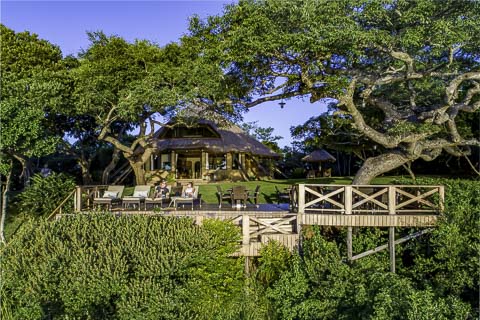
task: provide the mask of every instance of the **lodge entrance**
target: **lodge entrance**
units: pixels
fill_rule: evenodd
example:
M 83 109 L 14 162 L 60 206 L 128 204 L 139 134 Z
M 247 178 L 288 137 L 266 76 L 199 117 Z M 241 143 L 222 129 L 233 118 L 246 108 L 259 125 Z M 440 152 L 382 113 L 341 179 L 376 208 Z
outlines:
M 186 154 L 178 154 L 176 166 L 177 171 L 176 176 L 177 179 L 201 179 L 201 153 L 191 153 Z

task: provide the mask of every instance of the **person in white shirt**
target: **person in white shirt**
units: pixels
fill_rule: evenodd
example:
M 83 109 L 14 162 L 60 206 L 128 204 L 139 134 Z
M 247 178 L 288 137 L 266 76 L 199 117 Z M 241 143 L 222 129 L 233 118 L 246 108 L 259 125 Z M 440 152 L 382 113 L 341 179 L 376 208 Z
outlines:
M 192 185 L 192 183 L 188 183 L 185 189 L 184 188 L 184 192 L 182 196 L 185 197 L 193 197 L 194 193 L 193 183 Z

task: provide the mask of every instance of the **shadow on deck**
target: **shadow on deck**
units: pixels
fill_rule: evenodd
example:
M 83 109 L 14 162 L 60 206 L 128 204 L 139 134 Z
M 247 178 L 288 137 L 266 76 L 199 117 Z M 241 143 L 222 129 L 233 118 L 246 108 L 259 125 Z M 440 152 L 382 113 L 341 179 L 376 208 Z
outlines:
M 176 208 L 167 206 L 154 208 L 148 207 L 146 210 L 143 206 L 139 209 L 126 209 L 121 206 L 115 207 L 107 211 L 115 213 L 124 214 L 164 214 L 187 215 L 202 214 L 200 215 L 209 214 L 220 214 L 224 213 L 231 214 L 256 214 L 260 213 L 271 214 L 286 214 L 291 213 L 290 208 L 288 203 L 274 204 L 259 204 L 257 208 L 255 205 L 248 205 L 245 207 L 233 207 L 230 205 L 223 205 L 219 208 L 218 204 L 204 203 L 201 206 L 197 205 L 194 206 L 193 211 L 189 204 L 179 204 Z M 84 212 L 89 211 L 104 211 L 102 210 L 84 210 Z

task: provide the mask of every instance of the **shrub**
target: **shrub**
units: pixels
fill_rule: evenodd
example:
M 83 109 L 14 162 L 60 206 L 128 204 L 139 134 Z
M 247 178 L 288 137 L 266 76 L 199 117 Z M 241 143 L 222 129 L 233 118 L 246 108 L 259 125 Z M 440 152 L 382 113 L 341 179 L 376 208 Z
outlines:
M 51 222 L 33 219 L 4 250 L 2 260 L 2 306 L 15 319 L 220 319 L 233 318 L 239 311 L 232 303 L 241 292 L 243 281 L 242 259 L 233 259 L 229 256 L 236 250 L 239 237 L 237 228 L 231 224 L 219 221 L 205 221 L 203 226 L 195 225 L 190 218 L 130 216 L 116 216 L 109 214 L 92 214 L 67 217 Z
M 45 178 L 39 174 L 34 175 L 32 178 L 31 185 L 26 188 L 22 193 L 18 195 L 19 200 L 20 212 L 37 216 L 46 216 L 52 213 L 62 201 L 66 198 L 68 194 L 72 192 L 75 186 L 75 183 L 72 177 L 62 174 L 53 173 Z M 68 203 L 66 205 L 68 209 L 73 209 L 73 199 Z

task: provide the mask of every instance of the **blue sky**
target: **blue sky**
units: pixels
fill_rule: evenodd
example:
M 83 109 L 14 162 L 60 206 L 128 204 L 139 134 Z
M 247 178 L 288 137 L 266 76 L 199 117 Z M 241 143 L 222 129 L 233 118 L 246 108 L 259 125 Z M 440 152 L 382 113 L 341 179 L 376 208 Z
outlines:
M 103 30 L 107 35 L 114 34 L 120 36 L 129 41 L 136 39 L 147 39 L 162 45 L 175 41 L 187 32 L 189 17 L 196 14 L 203 18 L 209 15 L 221 14 L 224 6 L 233 1 L 78 1 L 3 1 L 1 3 L 1 23 L 17 32 L 28 31 L 38 34 L 40 38 L 45 39 L 60 47 L 64 55 L 72 54 L 76 55 L 80 50 L 88 47 L 87 31 L 94 31 Z M 284 108 L 280 109 L 278 103 L 267 103 L 257 106 L 244 115 L 244 122 L 258 121 L 259 126 L 275 128 L 274 134 L 285 137 L 280 143 L 281 146 L 289 145 L 291 141 L 289 130 L 290 126 L 302 124 L 312 116 L 322 113 L 326 109 L 319 103 L 311 104 L 307 101 L 296 100 L 289 100 Z

